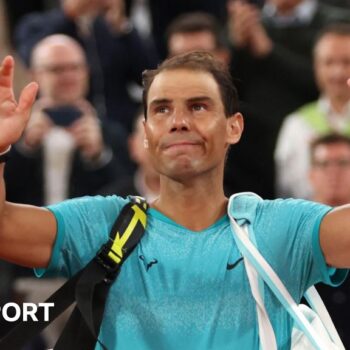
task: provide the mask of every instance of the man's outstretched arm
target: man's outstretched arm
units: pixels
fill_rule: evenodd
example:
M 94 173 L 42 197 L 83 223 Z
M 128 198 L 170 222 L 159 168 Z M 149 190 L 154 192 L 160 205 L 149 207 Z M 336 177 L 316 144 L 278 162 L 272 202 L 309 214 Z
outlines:
M 321 224 L 320 231 L 320 240 L 321 248 L 325 257 L 327 264 L 334 267 L 343 268 L 350 268 L 350 204 L 348 204 L 334 209 L 326 215 Z
M 0 259 L 2 259 L 29 267 L 46 267 L 49 262 L 56 234 L 56 222 L 53 214 L 46 209 L 6 202 L 5 185 L 3 176 L 4 170 L 4 162 L 0 166 Z M 31 108 L 34 102 L 38 87 L 36 83 L 31 83 L 24 88 L 20 96 L 18 103 L 15 99 L 13 91 L 13 85 L 14 63 L 13 58 L 8 56 L 3 61 L 0 67 L 0 153 L 4 152 L 14 143 L 19 139 L 25 127 L 30 115 Z M 22 174 L 24 179 L 26 174 Z
M 336 208 L 327 214 L 321 223 L 320 232 L 320 244 L 327 263 L 331 266 L 342 268 L 350 268 L 350 202 L 349 204 Z M 347 83 L 350 89 L 350 79 L 348 79 Z

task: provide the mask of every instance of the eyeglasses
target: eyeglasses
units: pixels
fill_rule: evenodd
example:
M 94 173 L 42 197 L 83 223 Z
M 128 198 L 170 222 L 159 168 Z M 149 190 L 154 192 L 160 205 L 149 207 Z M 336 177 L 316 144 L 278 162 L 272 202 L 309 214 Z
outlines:
M 336 159 L 332 160 L 328 160 L 320 161 L 314 160 L 312 164 L 314 168 L 315 167 L 321 169 L 325 169 L 331 167 L 329 166 L 334 166 L 338 168 L 345 168 L 350 167 L 350 159 Z
M 38 70 L 45 71 L 49 73 L 56 74 L 54 75 L 62 74 L 65 72 L 79 72 L 86 69 L 86 64 L 84 63 L 70 63 L 68 64 L 46 65 L 40 66 L 36 68 Z

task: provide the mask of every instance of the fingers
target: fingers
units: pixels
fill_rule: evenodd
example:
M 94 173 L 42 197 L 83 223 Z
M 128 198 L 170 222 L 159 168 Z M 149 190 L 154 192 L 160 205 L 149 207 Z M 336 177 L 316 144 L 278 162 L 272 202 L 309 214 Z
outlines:
M 348 86 L 350 87 L 350 77 L 347 81 Z
M 96 119 L 89 117 L 82 117 L 81 119 L 76 121 L 69 129 L 69 130 L 74 138 L 77 146 L 86 158 L 91 159 L 99 156 L 103 149 L 103 139 L 100 127 Z
M 0 87 L 5 87 L 7 88 L 12 87 L 13 78 L 14 64 L 14 60 L 12 56 L 6 56 L 3 60 L 0 67 Z
M 38 90 L 38 84 L 34 82 L 33 82 L 29 84 L 22 90 L 19 100 L 18 106 L 18 110 L 24 117 L 29 118 L 30 112 L 31 109 L 34 103 Z
M 229 21 L 229 32 L 230 36 L 233 41 L 235 46 L 241 47 L 249 45 L 250 37 L 253 35 L 254 29 L 260 21 L 260 14 L 257 8 L 249 3 L 244 2 L 236 0 L 228 3 Z
M 91 103 L 86 100 L 80 99 L 82 100 L 76 101 L 75 106 L 79 108 L 83 113 L 84 116 L 88 116 L 97 117 L 95 108 L 91 105 Z

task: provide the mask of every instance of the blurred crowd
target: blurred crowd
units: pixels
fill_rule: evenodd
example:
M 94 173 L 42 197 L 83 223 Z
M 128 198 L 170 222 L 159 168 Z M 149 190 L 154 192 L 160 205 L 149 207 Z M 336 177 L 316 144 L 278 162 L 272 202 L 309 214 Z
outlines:
M 350 0 L 198 0 L 176 1 L 148 0 L 35 0 L 30 1 L 8 0 L 0 4 L 0 58 L 13 53 L 19 68 L 15 77 L 17 91 L 32 79 L 39 83 L 39 96 L 32 111 L 32 116 L 20 141 L 12 147 L 12 156 L 5 169 L 7 200 L 36 205 L 47 205 L 69 198 L 86 195 L 139 194 L 151 200 L 157 196 L 159 177 L 148 160 L 144 146 L 141 78 L 144 70 L 154 68 L 167 57 L 195 50 L 209 51 L 230 69 L 240 97 L 240 110 L 245 118 L 245 129 L 240 143 L 231 148 L 227 157 L 224 185 L 227 194 L 243 191 L 252 191 L 267 199 L 293 197 L 309 199 L 335 206 L 350 202 L 350 92 L 345 83 L 350 76 Z M 0 262 L 0 304 L 9 300 L 28 300 L 33 293 L 23 280 L 32 274 L 27 270 Z M 322 285 L 320 289 L 346 347 L 350 346 L 350 338 L 345 319 L 350 309 L 350 283 L 346 282 L 335 291 Z M 27 348 L 38 350 L 50 346 L 56 334 L 46 335 Z M 0 322 L 0 335 L 9 329 Z M 40 284 L 35 292 L 36 296 L 43 288 Z

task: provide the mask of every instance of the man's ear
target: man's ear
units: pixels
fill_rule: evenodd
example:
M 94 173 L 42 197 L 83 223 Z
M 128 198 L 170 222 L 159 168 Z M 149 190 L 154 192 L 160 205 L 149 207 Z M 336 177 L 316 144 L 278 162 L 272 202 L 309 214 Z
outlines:
M 234 144 L 238 143 L 241 137 L 244 127 L 244 122 L 243 115 L 238 112 L 234 114 L 227 118 L 227 142 L 230 144 Z
M 144 134 L 144 142 L 143 140 L 144 148 L 146 148 L 146 150 L 149 146 L 148 139 L 146 135 L 147 134 L 146 121 L 147 120 L 143 119 L 142 124 L 143 124 Z

